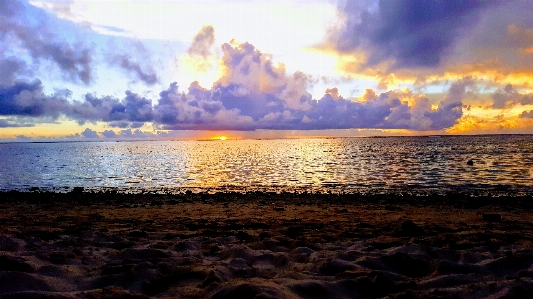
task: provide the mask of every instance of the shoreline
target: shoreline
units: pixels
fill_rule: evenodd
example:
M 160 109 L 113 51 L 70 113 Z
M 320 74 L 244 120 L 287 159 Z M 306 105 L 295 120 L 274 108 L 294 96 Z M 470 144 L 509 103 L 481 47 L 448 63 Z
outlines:
M 519 185 L 521 186 L 497 185 L 442 185 L 431 187 L 420 185 L 409 185 L 393 187 L 385 186 L 363 186 L 339 184 L 329 184 L 313 186 L 241 186 L 235 185 L 207 186 L 155 187 L 56 187 L 30 187 L 10 189 L 0 189 L 0 194 L 15 194 L 19 193 L 26 194 L 75 194 L 86 193 L 90 194 L 129 195 L 175 196 L 197 194 L 217 195 L 232 194 L 258 194 L 279 195 L 283 194 L 294 195 L 325 195 L 366 197 L 381 196 L 420 197 L 428 196 L 435 197 L 457 196 L 462 197 L 533 197 L 533 186 Z
M 533 291 L 533 201 L 532 196 L 514 197 L 473 197 L 466 195 L 431 196 L 342 194 L 284 193 L 216 193 L 146 194 L 90 193 L 78 189 L 70 193 L 0 192 L 0 298 L 325 298 L 384 298 L 525 297 Z M 484 215 L 500 215 L 493 219 Z

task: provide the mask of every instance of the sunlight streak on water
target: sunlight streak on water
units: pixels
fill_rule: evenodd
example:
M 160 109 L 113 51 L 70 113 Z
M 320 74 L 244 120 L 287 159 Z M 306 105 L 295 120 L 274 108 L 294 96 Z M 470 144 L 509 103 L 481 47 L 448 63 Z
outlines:
M 87 188 L 97 188 L 116 187 L 125 189 L 184 188 L 234 188 L 240 190 L 250 190 L 268 188 L 280 190 L 299 189 L 309 189 L 325 192 L 329 190 L 402 189 L 407 190 L 415 188 L 429 189 L 494 188 L 524 188 L 530 191 L 533 185 L 533 136 L 454 136 L 438 138 L 412 137 L 316 139 L 197 141 L 82 142 L 64 143 L 10 143 L 0 144 L 0 190 L 26 190 L 33 187 L 48 189 L 70 188 L 80 186 Z M 473 159 L 475 165 L 469 167 L 466 163 L 468 159 Z

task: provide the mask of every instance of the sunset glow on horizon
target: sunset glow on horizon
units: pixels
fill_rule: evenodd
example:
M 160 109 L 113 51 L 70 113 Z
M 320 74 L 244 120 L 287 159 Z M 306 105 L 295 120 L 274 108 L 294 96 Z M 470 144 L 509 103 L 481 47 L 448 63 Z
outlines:
M 533 17 L 533 2 L 443 1 L 287 1 L 109 1 L 104 4 L 99 1 L 6 0 L 0 2 L 0 140 L 93 140 L 142 138 L 146 139 L 249 138 L 340 137 L 382 135 L 507 134 L 533 134 Z

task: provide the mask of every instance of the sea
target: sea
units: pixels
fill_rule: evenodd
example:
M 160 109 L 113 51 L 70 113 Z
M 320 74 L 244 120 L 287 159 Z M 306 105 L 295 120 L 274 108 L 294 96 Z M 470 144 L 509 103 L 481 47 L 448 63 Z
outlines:
M 0 143 L 0 190 L 68 192 L 77 187 L 89 191 L 114 191 L 130 193 L 150 192 L 155 193 L 207 192 L 306 192 L 329 193 L 410 193 L 418 195 L 457 192 L 485 195 L 533 194 L 533 135 L 481 135 L 474 136 L 367 137 L 361 138 L 274 139 L 254 140 L 136 141 L 76 142 L 30 142 Z

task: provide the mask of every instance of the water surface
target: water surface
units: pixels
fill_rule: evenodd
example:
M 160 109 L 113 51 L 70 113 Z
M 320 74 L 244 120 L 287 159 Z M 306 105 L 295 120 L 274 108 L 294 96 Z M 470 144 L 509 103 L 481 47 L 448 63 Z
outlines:
M 494 136 L 464 136 L 360 138 L 200 141 L 75 142 L 55 143 L 0 143 L 0 190 L 26 190 L 34 188 L 67 190 L 74 187 L 97 189 L 110 187 L 128 190 L 181 190 L 189 188 L 224 190 L 276 190 L 280 191 L 303 190 L 326 192 L 360 192 L 382 190 L 514 190 L 533 191 L 533 135 L 498 135 Z M 466 165 L 469 158 L 475 162 L 473 166 Z

